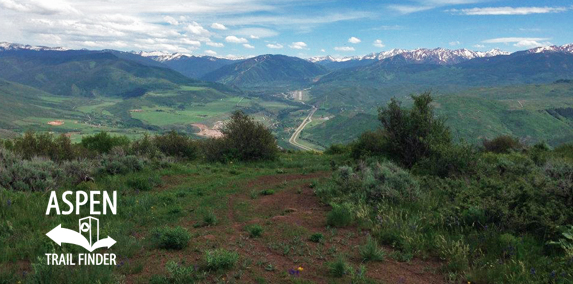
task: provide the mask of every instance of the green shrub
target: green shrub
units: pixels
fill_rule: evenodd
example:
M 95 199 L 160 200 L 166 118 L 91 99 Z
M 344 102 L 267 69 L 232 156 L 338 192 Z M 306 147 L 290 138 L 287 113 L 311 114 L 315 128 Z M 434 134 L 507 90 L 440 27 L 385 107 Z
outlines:
M 344 256 L 340 255 L 338 255 L 336 259 L 334 261 L 330 262 L 327 263 L 328 270 L 330 275 L 334 277 L 339 277 L 337 278 L 343 277 L 351 272 L 352 268 L 350 264 L 349 264 Z
M 379 248 L 377 243 L 373 238 L 369 236 L 367 240 L 366 244 L 365 244 L 359 248 L 359 251 L 363 261 L 380 261 L 384 260 L 385 254 L 383 250 Z
M 203 224 L 203 226 L 213 226 L 217 224 L 217 217 L 213 210 L 206 210 L 203 214 L 202 218 Z
M 160 177 L 152 175 L 153 176 L 144 175 L 146 176 L 139 176 L 133 177 L 128 179 L 126 183 L 129 187 L 135 190 L 144 191 L 149 191 L 153 189 L 153 188 L 161 183 L 161 181 Z
M 225 250 L 226 249 L 217 249 L 213 250 L 210 250 L 205 253 L 205 259 L 206 265 L 209 270 L 223 270 L 232 268 L 236 263 L 238 261 L 239 255 L 237 252 Z
M 109 174 L 111 175 L 124 174 L 141 171 L 148 162 L 147 158 L 130 155 L 126 155 L 125 151 L 120 148 L 114 148 L 111 153 L 103 155 L 100 161 L 99 172 Z
M 266 189 L 262 191 L 261 190 L 260 194 L 266 196 L 270 195 L 274 195 L 275 193 L 275 191 L 271 189 Z
M 76 185 L 82 182 L 93 181 L 93 176 L 96 170 L 96 162 L 92 160 L 83 159 L 77 160 L 66 161 L 60 165 L 63 171 L 64 176 L 69 180 L 70 180 L 73 185 Z
M 199 142 L 200 149 L 206 161 L 213 162 L 217 162 L 226 163 L 234 159 L 235 159 L 236 154 L 229 145 L 229 141 L 223 138 L 210 138 Z
M 193 283 L 196 281 L 195 276 L 195 269 L 193 265 L 185 266 L 184 263 L 178 263 L 172 260 L 166 264 L 167 271 L 169 274 L 168 283 L 178 284 L 182 284 Z
M 324 238 L 323 234 L 319 233 L 315 233 L 311 235 L 309 239 L 311 241 L 317 243 L 323 242 Z
M 189 233 L 185 228 L 179 226 L 174 228 L 165 227 L 161 228 L 156 228 L 152 233 L 152 239 L 154 243 L 158 248 L 176 250 L 180 250 L 187 247 L 189 241 L 191 237 Z
M 278 148 L 276 140 L 271 131 L 265 127 L 262 123 L 253 121 L 253 118 L 240 111 L 237 111 L 232 114 L 231 119 L 222 130 L 226 144 L 225 146 L 229 147 L 229 152 L 234 154 L 235 158 L 242 161 L 259 160 L 275 160 L 278 156 Z
M 387 144 L 386 151 L 389 156 L 409 168 L 421 160 L 431 156 L 433 150 L 440 145 L 451 145 L 451 134 L 443 119 L 437 119 L 434 115 L 433 107 L 431 106 L 432 98 L 429 91 L 418 96 L 413 95 L 414 106 L 410 109 L 402 109 L 398 100 L 392 99 L 388 106 L 379 110 L 379 118 L 383 127 L 383 135 Z
M 329 226 L 338 227 L 344 227 L 348 226 L 352 223 L 353 217 L 352 213 L 348 207 L 349 206 L 333 204 L 333 208 L 327 215 L 327 223 Z
M 198 147 L 197 143 L 190 138 L 183 135 L 177 133 L 177 132 L 173 130 L 165 134 L 154 137 L 153 142 L 156 147 L 164 154 L 168 156 L 183 158 L 191 160 L 195 159 L 198 155 Z
M 257 224 L 253 224 L 255 225 L 246 226 L 248 227 L 246 228 L 249 233 L 250 237 L 259 237 L 262 235 L 263 231 L 263 227 Z
M 504 135 L 496 137 L 492 140 L 487 140 L 487 139 L 483 141 L 483 146 L 486 152 L 503 153 L 509 153 L 512 151 L 520 150 L 525 147 L 518 139 L 508 135 Z
M 49 133 L 35 133 L 28 130 L 22 137 L 18 137 L 7 143 L 3 143 L 7 148 L 21 155 L 25 159 L 30 159 L 37 156 L 41 157 L 45 157 L 57 162 L 74 159 L 85 155 L 79 145 L 73 145 L 69 137 L 63 134 L 56 137 Z
M 108 153 L 115 147 L 121 147 L 129 145 L 130 141 L 126 136 L 113 136 L 105 132 L 101 132 L 91 136 L 86 136 L 82 137 L 81 145 L 87 149 L 93 151 L 100 153 Z
M 351 157 L 355 159 L 361 159 L 369 157 L 384 155 L 387 151 L 387 144 L 384 136 L 381 131 L 366 131 L 360 135 L 360 136 L 357 140 L 350 144 Z
M 334 144 L 330 146 L 324 151 L 324 154 L 331 155 L 336 155 L 348 153 L 350 149 L 348 145 L 338 144 Z
M 158 156 L 160 152 L 159 150 L 154 143 L 153 138 L 147 133 L 140 139 L 132 142 L 130 146 L 130 152 L 134 155 L 141 156 L 145 156 L 150 158 L 154 158 Z
M 55 163 L 48 159 L 35 157 L 29 160 L 23 160 L 20 156 L 5 149 L 0 149 L 0 174 L 0 187 L 20 191 L 45 191 L 55 189 L 61 181 L 63 177 L 62 171 Z
M 479 156 L 474 146 L 465 143 L 456 145 L 450 144 L 442 144 L 434 146 L 429 156 L 422 159 L 414 165 L 412 172 L 423 175 L 435 175 L 441 177 L 468 175 L 474 174 L 479 161 Z

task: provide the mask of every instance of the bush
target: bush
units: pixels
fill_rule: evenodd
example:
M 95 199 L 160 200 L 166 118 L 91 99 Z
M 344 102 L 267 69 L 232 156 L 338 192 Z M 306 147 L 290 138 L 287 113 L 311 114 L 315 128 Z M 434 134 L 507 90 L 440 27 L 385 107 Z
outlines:
M 132 142 L 130 148 L 130 153 L 134 155 L 141 156 L 145 156 L 150 158 L 154 158 L 158 157 L 159 153 L 160 153 L 159 150 L 154 143 L 153 139 L 150 135 L 146 133 L 143 138 L 140 139 Z
M 379 248 L 377 242 L 369 236 L 367 240 L 366 244 L 365 244 L 359 248 L 359 251 L 363 261 L 380 261 L 384 260 L 385 254 L 383 250 Z
M 318 243 L 322 242 L 324 239 L 324 238 L 323 234 L 319 233 L 315 233 L 310 236 L 309 240 L 313 242 Z
M 169 274 L 168 281 L 167 283 L 180 284 L 194 283 L 196 279 L 195 278 L 195 270 L 194 265 L 186 266 L 182 263 L 180 264 L 174 261 L 170 261 L 166 264 L 166 268 Z
M 188 231 L 182 227 L 178 226 L 179 227 L 171 228 L 167 227 L 155 229 L 152 234 L 152 240 L 158 248 L 166 249 L 179 250 L 186 248 L 191 237 Z
M 210 210 L 208 210 L 204 212 L 202 217 L 203 221 L 203 226 L 213 226 L 217 224 L 217 218 L 216 214 L 212 211 Z
M 210 162 L 217 162 L 226 163 L 234 159 L 236 155 L 229 145 L 228 140 L 221 138 L 212 138 L 200 141 L 199 144 L 205 159 Z
M 255 224 L 256 225 L 251 225 L 246 228 L 249 233 L 250 237 L 259 237 L 262 235 L 263 231 L 263 229 L 261 225 Z
M 36 133 L 28 131 L 21 137 L 16 138 L 8 143 L 4 143 L 6 147 L 21 155 L 25 159 L 30 159 L 37 156 L 46 157 L 56 162 L 74 159 L 80 156 L 83 152 L 78 147 L 72 144 L 70 138 L 63 134 L 55 138 L 51 133 Z
M 5 149 L 0 149 L 0 173 L 0 186 L 9 189 L 21 191 L 45 191 L 55 189 L 63 176 L 61 171 L 54 162 L 45 158 L 33 158 L 29 160 L 23 160 L 20 156 Z
M 126 155 L 125 151 L 121 148 L 114 148 L 111 153 L 103 155 L 103 156 L 100 162 L 99 171 L 102 173 L 106 173 L 112 175 L 122 174 L 126 174 L 132 172 L 137 172 L 143 170 L 144 166 L 148 162 L 147 158 L 130 155 Z
M 130 140 L 125 136 L 112 136 L 106 132 L 101 132 L 92 136 L 86 136 L 82 138 L 81 145 L 87 149 L 93 151 L 100 153 L 108 153 L 115 147 L 121 147 L 130 145 Z
M 344 154 L 348 152 L 349 152 L 350 149 L 349 146 L 341 144 L 333 144 L 324 151 L 324 154 L 331 155 L 335 155 Z
M 333 277 L 337 277 L 339 278 L 344 276 L 351 272 L 352 268 L 350 264 L 347 261 L 342 255 L 338 255 L 340 256 L 337 256 L 336 260 L 327 263 L 327 265 L 329 272 Z
M 233 267 L 238 260 L 239 256 L 237 252 L 225 250 L 226 249 L 217 249 L 213 250 L 205 252 L 205 260 L 207 268 L 211 270 L 220 270 L 229 269 Z
M 424 158 L 415 164 L 412 171 L 417 174 L 426 175 L 435 175 L 441 177 L 445 177 L 466 175 L 470 175 L 475 173 L 479 158 L 478 154 L 474 146 L 467 144 L 452 145 L 450 144 L 443 144 L 439 145 L 436 145 L 429 157 Z
M 497 137 L 492 140 L 487 140 L 487 139 L 483 141 L 483 146 L 486 152 L 503 153 L 509 153 L 509 152 L 523 149 L 526 147 L 516 138 L 512 137 L 508 135 L 503 135 Z
M 73 160 L 64 162 L 61 166 L 63 170 L 64 176 L 68 178 L 71 181 L 72 185 L 76 185 L 82 182 L 93 181 L 93 176 L 95 172 L 96 165 L 95 161 L 83 159 L 81 160 Z
M 135 190 L 144 191 L 149 191 L 153 189 L 157 185 L 161 184 L 161 180 L 160 177 L 156 176 L 150 176 L 147 175 L 143 176 L 139 176 L 133 177 L 128 179 L 126 183 L 129 187 Z
M 228 149 L 227 153 L 232 154 L 237 159 L 242 161 L 265 160 L 275 160 L 278 156 L 278 148 L 276 140 L 269 129 L 267 129 L 261 122 L 256 122 L 249 116 L 240 111 L 232 113 L 231 120 L 225 126 L 222 131 L 224 135 L 225 145 Z
M 344 227 L 348 226 L 352 223 L 353 217 L 352 213 L 348 207 L 349 206 L 333 204 L 333 208 L 327 215 L 327 223 L 329 226 L 338 227 Z
M 154 145 L 163 153 L 168 156 L 183 158 L 191 160 L 195 159 L 198 155 L 198 147 L 197 143 L 190 138 L 183 135 L 177 133 L 177 132 L 173 130 L 169 132 L 160 136 L 156 136 L 153 140 Z
M 416 96 L 411 96 L 415 103 L 410 110 L 401 108 L 399 101 L 392 99 L 388 106 L 379 110 L 379 119 L 383 126 L 383 135 L 387 146 L 386 150 L 391 158 L 395 159 L 405 166 L 409 168 L 421 160 L 428 157 L 432 154 L 432 150 L 443 144 L 447 145 L 451 145 L 451 135 L 449 129 L 445 125 L 444 120 L 435 118 L 433 108 L 430 104 L 433 100 L 429 92 Z
M 361 159 L 369 157 L 378 156 L 382 155 L 386 153 L 387 145 L 383 133 L 380 131 L 367 131 L 362 133 L 360 137 L 354 142 L 350 144 L 352 158 L 357 159 Z

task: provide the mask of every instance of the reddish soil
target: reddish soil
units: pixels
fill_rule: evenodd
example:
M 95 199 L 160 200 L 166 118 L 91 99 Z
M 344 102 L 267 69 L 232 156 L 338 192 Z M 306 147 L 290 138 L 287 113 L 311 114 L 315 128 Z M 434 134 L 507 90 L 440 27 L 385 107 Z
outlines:
M 257 278 L 263 278 L 269 283 L 293 283 L 291 278 L 296 277 L 316 283 L 333 283 L 326 266 L 327 262 L 333 260 L 335 254 L 345 254 L 355 269 L 362 263 L 357 248 L 365 242 L 369 232 L 355 227 L 328 229 L 326 225 L 326 216 L 330 209 L 328 205 L 322 204 L 309 185 L 312 180 L 328 176 L 324 171 L 306 175 L 279 175 L 263 176 L 245 183 L 245 191 L 228 197 L 226 220 L 221 220 L 220 224 L 212 227 L 193 228 L 194 221 L 182 218 L 182 225 L 195 235 L 187 249 L 180 251 L 170 251 L 154 250 L 143 254 L 140 258 L 132 261 L 144 263 L 143 271 L 127 277 L 127 283 L 135 283 L 152 275 L 164 272 L 165 263 L 174 259 L 184 260 L 186 264 L 201 264 L 203 251 L 211 248 L 222 247 L 240 252 L 240 260 L 234 270 L 220 273 L 211 273 L 206 283 L 218 281 L 237 283 L 255 283 Z M 396 261 L 387 256 L 383 262 L 365 262 L 368 278 L 380 283 L 426 284 L 445 283 L 443 276 L 437 273 L 441 265 L 439 261 L 414 259 L 407 263 Z M 282 185 L 285 187 L 273 194 L 252 199 L 248 191 L 272 188 Z M 265 229 L 261 238 L 251 238 L 244 228 L 252 224 L 259 224 Z M 312 243 L 307 237 L 314 233 L 323 233 L 325 240 L 323 244 Z M 298 276 L 289 275 L 289 270 L 303 267 Z M 337 283 L 348 283 L 349 278 L 341 278 Z M 392 248 L 385 248 L 387 255 L 392 252 Z

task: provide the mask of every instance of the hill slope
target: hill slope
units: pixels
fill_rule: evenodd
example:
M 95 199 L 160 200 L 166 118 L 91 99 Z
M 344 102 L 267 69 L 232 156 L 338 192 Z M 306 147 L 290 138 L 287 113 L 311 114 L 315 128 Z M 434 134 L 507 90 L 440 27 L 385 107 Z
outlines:
M 197 82 L 167 68 L 153 67 L 130 60 L 122 59 L 109 52 L 73 51 L 53 51 L 16 50 L 0 52 L 0 78 L 28 85 L 57 95 L 74 96 L 107 96 L 130 97 L 142 95 L 148 90 L 173 88 L 181 84 L 189 84 Z
M 213 72 L 207 74 L 201 78 L 208 81 L 213 81 L 236 86 L 247 89 L 256 89 L 264 87 L 277 88 L 296 88 L 311 83 L 316 77 L 327 73 L 327 70 L 323 67 L 299 58 L 280 55 L 263 55 L 247 59 L 243 61 L 225 66 Z

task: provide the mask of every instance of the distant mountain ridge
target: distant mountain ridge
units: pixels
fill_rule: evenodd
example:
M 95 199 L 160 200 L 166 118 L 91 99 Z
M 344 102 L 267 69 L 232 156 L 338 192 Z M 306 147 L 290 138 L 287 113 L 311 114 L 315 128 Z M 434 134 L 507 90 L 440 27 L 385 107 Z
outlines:
M 303 86 L 313 82 L 318 76 L 328 73 L 327 69 L 321 66 L 297 57 L 291 57 L 283 55 L 275 55 L 267 54 L 251 58 L 224 66 L 202 77 L 203 80 L 217 82 L 236 86 L 247 89 L 273 88 L 286 88 Z

